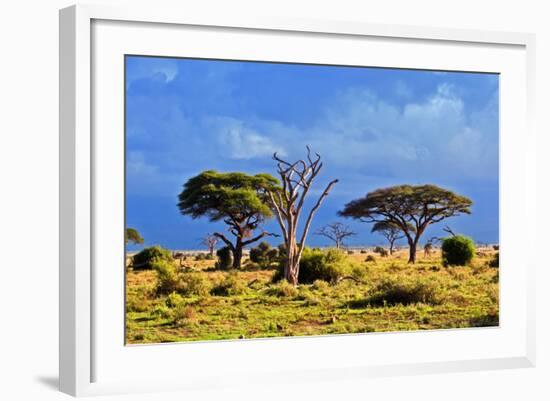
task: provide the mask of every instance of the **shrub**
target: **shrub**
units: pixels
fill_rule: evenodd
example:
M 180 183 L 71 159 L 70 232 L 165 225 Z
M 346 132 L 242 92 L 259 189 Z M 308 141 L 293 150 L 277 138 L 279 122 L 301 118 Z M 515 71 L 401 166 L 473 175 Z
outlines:
M 277 261 L 279 252 L 276 248 L 272 248 L 267 242 L 261 242 L 258 246 L 251 249 L 249 257 L 252 262 L 256 263 L 262 267 L 269 267 L 273 263 Z
M 442 250 L 443 266 L 456 266 L 467 265 L 473 258 L 475 254 L 475 245 L 471 238 L 457 234 L 456 236 L 445 238 L 442 243 Z
M 196 255 L 194 259 L 196 261 L 201 261 L 206 259 L 206 254 L 202 253 L 200 253 Z
M 224 247 L 219 249 L 216 253 L 218 259 L 215 265 L 216 269 L 226 270 L 232 267 L 232 254 L 231 249 L 227 246 Z
M 169 262 L 173 261 L 172 255 L 170 251 L 159 246 L 153 246 L 144 249 L 138 253 L 133 257 L 133 266 L 134 270 L 152 269 L 154 267 L 152 265 L 155 260 L 161 260 Z
M 299 280 L 300 283 L 312 283 L 318 280 L 323 280 L 329 282 L 336 282 L 340 278 L 348 274 L 353 266 L 348 260 L 343 252 L 333 248 L 325 250 L 305 248 L 300 261 Z
M 376 262 L 376 258 L 372 255 L 368 255 L 365 260 L 365 262 L 371 262 L 375 263 Z
M 179 276 L 177 272 L 176 268 L 172 262 L 166 260 L 160 259 L 155 259 L 152 263 L 152 268 L 156 271 L 157 275 L 157 293 L 162 294 L 169 293 L 177 290 L 179 283 Z
M 414 280 L 403 281 L 403 279 L 392 279 L 388 278 L 377 284 L 370 292 L 367 302 L 371 305 L 378 306 L 387 304 L 392 305 L 401 304 L 405 305 L 418 303 L 422 303 L 435 305 L 441 303 L 441 299 L 437 295 L 437 287 L 434 282 L 423 280 L 414 281 Z
M 498 268 L 499 266 L 499 252 L 497 252 L 489 262 L 489 266 L 492 267 Z
M 357 265 L 352 262 L 347 258 L 345 253 L 341 250 L 333 248 L 322 250 L 318 248 L 309 248 L 305 247 L 300 261 L 299 276 L 298 280 L 300 284 L 310 284 L 317 280 L 321 280 L 332 283 L 336 282 L 344 276 L 353 274 L 354 269 Z M 284 279 L 284 260 L 280 260 L 278 267 L 271 280 L 273 283 L 278 282 Z
M 298 290 L 292 285 L 285 280 L 282 280 L 277 283 L 273 284 L 266 290 L 266 294 L 269 295 L 279 297 L 294 297 L 298 294 Z
M 236 274 L 229 274 L 222 282 L 212 288 L 213 289 L 209 292 L 213 295 L 220 296 L 228 296 L 241 295 L 246 292 L 248 288 L 244 281 L 240 280 L 239 279 Z
M 179 292 L 184 295 L 188 295 L 205 296 L 209 294 L 211 289 L 211 283 L 203 274 L 199 273 L 186 273 L 181 275 L 181 278 L 179 284 Z
M 183 297 L 179 294 L 175 292 L 173 292 L 169 294 L 166 300 L 166 305 L 169 307 L 174 307 L 182 303 L 183 301 Z
M 385 257 L 388 256 L 388 251 L 382 247 L 380 246 L 376 246 L 373 251 L 373 252 L 378 253 L 381 257 Z
M 366 250 L 362 249 L 360 251 L 361 254 L 365 254 L 368 252 Z

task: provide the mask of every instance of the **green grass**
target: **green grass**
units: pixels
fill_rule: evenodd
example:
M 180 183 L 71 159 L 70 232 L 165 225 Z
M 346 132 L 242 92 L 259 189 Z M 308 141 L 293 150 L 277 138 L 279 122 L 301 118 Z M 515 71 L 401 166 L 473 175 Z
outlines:
M 495 252 L 487 252 L 475 258 L 470 266 L 456 267 L 443 267 L 439 255 L 422 258 L 414 265 L 407 264 L 404 251 L 391 257 L 377 257 L 375 262 L 365 262 L 366 255 L 358 253 L 346 256 L 358 265 L 357 269 L 363 269 L 360 282 L 345 280 L 333 285 L 320 281 L 294 288 L 283 282 L 272 283 L 273 270 L 244 269 L 236 272 L 224 272 L 211 269 L 215 261 L 196 261 L 179 273 L 184 284 L 178 295 L 157 293 L 157 276 L 155 271 L 129 271 L 126 278 L 127 304 L 126 324 L 128 344 L 209 340 L 377 332 L 494 326 L 498 325 L 499 313 L 498 268 L 488 266 Z M 189 290 L 190 282 L 209 283 L 210 292 Z M 193 275 L 193 281 L 186 280 L 185 274 Z

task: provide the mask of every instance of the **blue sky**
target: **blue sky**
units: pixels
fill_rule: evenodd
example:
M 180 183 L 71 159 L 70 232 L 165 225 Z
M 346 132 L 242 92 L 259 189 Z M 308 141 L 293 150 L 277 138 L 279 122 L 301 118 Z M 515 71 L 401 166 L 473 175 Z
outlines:
M 384 244 L 383 238 L 370 233 L 370 225 L 340 218 L 335 214 L 344 204 L 377 188 L 400 184 L 435 184 L 467 196 L 473 200 L 472 215 L 452 218 L 431 227 L 425 236 L 441 235 L 445 223 L 480 242 L 498 243 L 498 75 L 370 68 L 126 56 L 126 214 L 127 226 L 139 229 L 147 245 L 158 244 L 171 249 L 199 249 L 201 237 L 206 233 L 224 229 L 223 223 L 211 223 L 206 219 L 195 220 L 179 214 L 176 203 L 183 184 L 191 177 L 207 169 L 275 174 L 275 165 L 271 157 L 274 150 L 291 161 L 304 157 L 306 144 L 323 157 L 324 167 L 317 181 L 316 191 L 321 191 L 329 180 L 336 178 L 340 180 L 317 214 L 307 244 L 317 246 L 329 245 L 328 240 L 312 233 L 327 222 L 343 221 L 359 234 L 348 240 L 347 245 Z M 278 230 L 274 220 L 265 225 L 265 229 Z M 318 192 L 314 191 L 310 197 L 312 202 Z

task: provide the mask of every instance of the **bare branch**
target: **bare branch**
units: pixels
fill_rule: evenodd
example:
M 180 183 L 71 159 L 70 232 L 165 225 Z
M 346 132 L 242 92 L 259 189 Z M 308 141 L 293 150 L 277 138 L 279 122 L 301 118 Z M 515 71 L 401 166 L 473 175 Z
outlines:
M 223 241 L 231 250 L 234 250 L 235 248 L 234 246 L 229 239 L 222 234 L 223 233 L 214 232 L 213 235 L 217 237 Z
M 311 209 L 308 217 L 300 240 L 299 251 L 298 255 L 301 256 L 302 252 L 304 248 L 305 242 L 313 216 L 320 206 L 324 199 L 329 193 L 334 185 L 338 182 L 338 178 L 329 183 L 321 195 L 318 199 L 314 207 Z

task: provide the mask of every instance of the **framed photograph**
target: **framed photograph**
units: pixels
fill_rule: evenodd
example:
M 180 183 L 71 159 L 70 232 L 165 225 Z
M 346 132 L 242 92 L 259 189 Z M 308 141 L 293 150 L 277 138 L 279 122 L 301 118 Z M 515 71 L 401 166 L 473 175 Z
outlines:
M 528 34 L 377 25 L 367 23 L 205 15 L 144 9 L 114 9 L 102 6 L 74 6 L 60 11 L 60 389 L 72 395 L 82 395 L 207 388 L 256 382 L 319 380 L 534 366 L 535 358 L 534 319 L 534 245 L 524 233 L 534 227 L 536 179 L 532 128 L 534 36 Z

